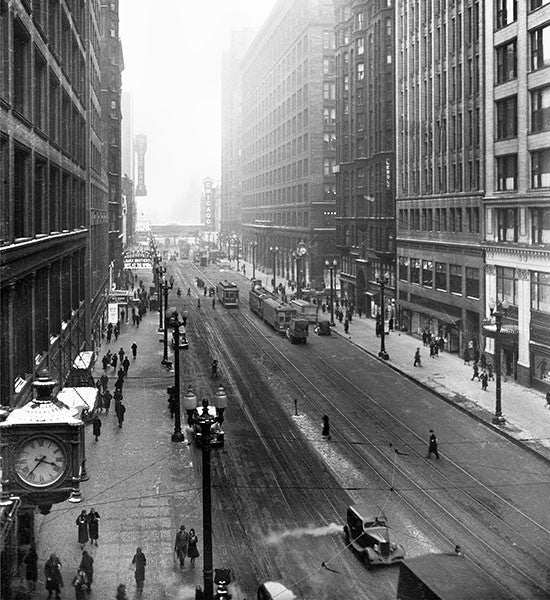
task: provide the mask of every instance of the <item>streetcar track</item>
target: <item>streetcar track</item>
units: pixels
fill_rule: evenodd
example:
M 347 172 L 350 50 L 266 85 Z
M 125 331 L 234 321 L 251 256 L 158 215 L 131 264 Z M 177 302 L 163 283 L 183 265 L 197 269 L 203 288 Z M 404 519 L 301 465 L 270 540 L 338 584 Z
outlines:
M 420 486 L 407 472 L 391 459 L 375 444 L 368 443 L 377 454 L 379 461 L 390 465 L 392 470 L 392 479 L 388 478 L 372 464 L 356 449 L 359 444 L 347 443 L 347 445 L 359 459 L 377 477 L 393 489 L 394 470 L 413 486 L 408 491 L 415 490 L 425 497 L 461 528 L 465 530 L 484 547 L 508 565 L 517 573 L 532 583 L 535 587 L 540 589 L 540 583 L 505 557 L 497 553 L 491 545 L 487 543 L 471 528 L 457 518 L 439 501 L 430 496 L 427 489 Z M 237 325 L 242 318 L 269 345 L 278 358 L 303 380 L 307 381 L 309 393 L 313 389 L 360 437 L 364 437 L 363 433 L 346 414 L 329 397 L 271 341 L 278 336 L 272 332 L 265 333 L 262 321 L 241 312 L 235 312 L 233 316 Z M 383 407 L 371 396 L 335 369 L 328 361 L 312 350 L 311 352 L 316 358 L 378 409 L 385 413 L 387 417 L 416 438 L 422 441 L 419 435 L 398 418 Z M 454 461 L 446 457 L 447 461 L 468 478 L 472 480 L 477 487 L 487 491 L 496 499 L 545 533 L 550 533 L 542 524 L 534 520 L 471 474 L 467 472 Z M 394 491 L 409 508 L 430 527 L 439 532 L 440 536 L 452 545 L 453 541 L 440 526 L 430 521 L 401 491 L 403 487 Z M 451 485 L 442 489 L 454 489 L 479 506 L 492 518 L 503 522 L 501 517 L 497 515 L 466 490 L 459 487 L 445 473 L 431 465 L 437 474 L 449 480 Z M 260 355 L 265 357 L 265 349 L 260 346 L 258 339 L 251 332 L 246 335 L 232 336 L 232 339 L 240 338 L 245 343 L 251 344 L 260 349 Z M 513 526 L 505 522 L 507 528 L 544 556 L 545 551 L 529 540 Z M 297 386 L 310 407 L 315 407 L 315 403 L 306 392 L 306 385 L 298 382 Z M 395 435 L 378 417 L 373 416 L 381 430 Z M 222 336 L 209 327 L 212 337 L 222 341 Z M 346 389 L 345 396 L 357 406 L 357 401 Z M 273 367 L 280 368 L 272 355 L 267 357 Z M 234 369 L 240 373 L 240 367 L 232 357 L 230 359 Z M 254 422 L 247 408 L 240 404 L 252 423 Z M 487 573 L 496 583 L 502 585 L 497 576 Z M 368 411 L 359 406 L 362 413 L 372 416 L 374 411 Z M 213 282 L 201 271 L 201 279 Z M 241 324 L 241 331 L 248 331 Z M 477 564 L 471 558 L 465 557 L 473 563 Z M 206 323 L 203 313 L 201 313 L 203 322 Z M 414 453 L 419 456 L 418 452 L 411 447 Z

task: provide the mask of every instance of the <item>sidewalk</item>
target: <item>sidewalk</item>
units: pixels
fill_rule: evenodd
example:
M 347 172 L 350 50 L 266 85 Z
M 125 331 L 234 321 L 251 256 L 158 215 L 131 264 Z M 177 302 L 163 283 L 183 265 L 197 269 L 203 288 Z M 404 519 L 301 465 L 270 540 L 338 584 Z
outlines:
M 423 346 L 421 338 L 410 334 L 393 332 L 385 337 L 385 346 L 390 358 L 387 362 L 379 358 L 380 340 L 375 333 L 375 320 L 354 314 L 349 326 L 349 333 L 345 334 L 343 325 L 337 321 L 333 331 L 401 374 L 416 381 L 419 385 L 430 390 L 446 401 L 469 413 L 472 417 L 498 430 L 507 438 L 527 448 L 550 461 L 550 412 L 546 407 L 546 401 L 543 393 L 520 385 L 502 377 L 502 411 L 506 422 L 502 425 L 492 425 L 492 419 L 495 409 L 495 381 L 490 381 L 488 391 L 483 391 L 478 380 L 471 381 L 473 367 L 465 364 L 458 354 L 440 353 L 437 358 L 429 358 L 429 348 Z M 256 269 L 256 278 L 269 283 L 266 287 L 271 288 L 271 276 Z M 414 353 L 420 347 L 422 367 L 413 367 Z M 252 266 L 245 262 L 247 278 L 252 276 Z M 287 283 L 281 278 L 277 278 L 277 283 Z
M 186 442 L 175 444 L 171 440 L 174 424 L 169 415 L 166 388 L 173 385 L 174 375 L 161 366 L 162 346 L 159 342 L 158 312 L 152 311 L 145 315 L 138 328 L 130 322 L 122 325 L 118 340 L 112 339 L 110 345 L 104 340 L 96 358 L 94 375 L 97 379 L 103 373 L 101 359 L 108 349 L 115 353 L 122 347 L 129 356 L 131 364 L 123 388 L 124 403 L 126 410 L 123 426 L 119 430 L 112 402 L 109 414 L 99 413 L 102 424 L 100 439 L 95 442 L 90 424 L 85 428 L 88 481 L 81 483 L 83 502 L 75 505 L 64 503 L 54 505 L 49 515 L 37 515 L 35 519 L 39 559 L 38 566 L 39 582 L 34 599 L 45 598 L 43 568 L 50 553 L 55 552 L 61 560 L 64 585 L 62 599 L 72 599 L 75 593 L 71 583 L 83 554 L 77 541 L 76 519 L 83 509 L 87 512 L 93 507 L 100 514 L 98 547 L 87 544 L 85 548 L 94 559 L 94 581 L 90 598 L 94 600 L 113 600 L 119 583 L 125 584 L 129 598 L 134 598 L 136 586 L 130 564 L 138 546 L 142 548 L 147 560 L 144 590 L 139 600 L 156 600 L 160 598 L 194 598 L 195 585 L 202 582 L 202 557 L 198 558 L 195 568 L 191 570 L 188 564 L 181 573 L 174 566 L 173 545 L 176 531 L 181 524 L 196 528 L 200 539 L 199 550 L 202 556 L 202 513 L 199 490 L 196 486 L 191 448 Z M 110 366 L 107 370 L 109 391 L 113 392 L 117 372 Z M 150 272 L 137 271 L 148 290 L 152 276 Z M 138 347 L 136 360 L 132 359 L 130 346 L 135 341 Z

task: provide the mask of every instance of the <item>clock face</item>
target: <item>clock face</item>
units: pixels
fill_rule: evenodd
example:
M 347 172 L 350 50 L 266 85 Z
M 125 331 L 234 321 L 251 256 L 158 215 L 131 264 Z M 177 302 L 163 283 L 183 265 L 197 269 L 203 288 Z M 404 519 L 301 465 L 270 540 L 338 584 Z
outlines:
M 28 485 L 38 488 L 45 487 L 51 485 L 60 479 L 65 472 L 67 464 L 67 458 L 64 450 L 60 444 L 52 438 L 38 435 L 24 441 L 16 450 L 15 457 L 15 470 L 19 478 Z

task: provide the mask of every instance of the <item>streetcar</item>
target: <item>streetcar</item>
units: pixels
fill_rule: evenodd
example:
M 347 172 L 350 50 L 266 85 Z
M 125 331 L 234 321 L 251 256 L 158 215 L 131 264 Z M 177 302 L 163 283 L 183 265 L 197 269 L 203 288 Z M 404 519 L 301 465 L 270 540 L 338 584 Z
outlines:
M 264 299 L 273 298 L 273 294 L 268 290 L 260 285 L 252 288 L 249 292 L 249 304 L 250 310 L 261 318 L 263 317 L 262 303 Z
M 292 317 L 296 315 L 296 310 L 290 306 L 282 303 L 274 298 L 261 298 L 262 319 L 272 327 L 278 333 L 285 334 L 287 329 L 290 325 Z
M 239 291 L 237 285 L 234 283 L 226 280 L 218 283 L 217 288 L 217 295 L 218 299 L 223 306 L 227 308 L 237 308 L 239 305 Z

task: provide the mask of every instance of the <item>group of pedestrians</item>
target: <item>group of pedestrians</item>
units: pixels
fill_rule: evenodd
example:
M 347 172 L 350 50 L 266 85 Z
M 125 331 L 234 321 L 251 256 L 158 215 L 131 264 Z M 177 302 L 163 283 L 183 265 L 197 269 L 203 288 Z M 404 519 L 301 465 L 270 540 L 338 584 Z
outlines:
M 200 555 L 197 548 L 198 542 L 198 538 L 193 527 L 188 531 L 186 530 L 185 525 L 181 525 L 179 530 L 176 535 L 174 547 L 175 558 L 179 561 L 180 568 L 184 569 L 185 563 L 185 558 L 189 556 L 191 567 L 194 568 L 196 558 Z
M 488 381 L 494 380 L 494 371 L 492 363 L 488 362 L 484 354 L 482 354 L 479 361 L 474 362 L 473 367 L 473 374 L 471 380 L 472 381 L 476 379 L 481 382 L 483 392 L 488 390 Z

